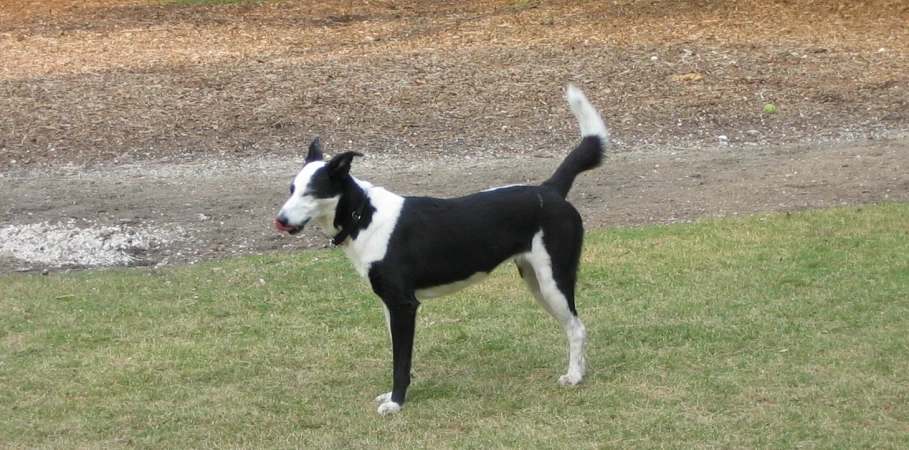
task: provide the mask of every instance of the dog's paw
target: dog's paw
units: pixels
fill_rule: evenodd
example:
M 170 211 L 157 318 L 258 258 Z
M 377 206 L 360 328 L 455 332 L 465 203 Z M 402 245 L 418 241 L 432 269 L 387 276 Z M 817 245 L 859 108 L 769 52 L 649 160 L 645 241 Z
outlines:
M 391 397 L 392 393 L 391 392 L 387 392 L 378 396 L 375 398 L 375 402 L 380 403 L 385 403 L 391 401 Z
M 401 405 L 395 402 L 391 401 L 387 401 L 379 405 L 378 410 L 377 409 L 378 414 L 383 415 L 391 414 L 399 412 L 401 409 Z
M 568 387 L 572 387 L 578 385 L 582 380 L 582 376 L 570 374 L 566 374 L 561 376 L 557 382 L 562 386 Z

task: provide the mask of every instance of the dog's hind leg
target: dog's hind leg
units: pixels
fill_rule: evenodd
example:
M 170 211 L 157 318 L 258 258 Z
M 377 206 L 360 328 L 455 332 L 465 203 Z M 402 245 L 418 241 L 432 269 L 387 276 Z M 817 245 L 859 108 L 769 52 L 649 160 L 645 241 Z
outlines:
M 578 317 L 574 305 L 574 290 L 576 282 L 575 266 L 560 261 L 554 265 L 542 242 L 542 235 L 538 234 L 534 239 L 531 251 L 515 260 L 523 280 L 539 304 L 560 323 L 566 335 L 569 349 L 569 361 L 567 373 L 559 378 L 559 383 L 564 386 L 574 386 L 581 382 L 586 372 L 586 362 L 584 356 L 584 349 L 586 342 L 586 329 Z
M 538 280 L 533 267 L 527 260 L 522 257 L 517 257 L 515 261 L 519 274 L 528 290 L 530 291 L 539 305 L 551 315 L 555 316 L 548 302 L 543 298 Z

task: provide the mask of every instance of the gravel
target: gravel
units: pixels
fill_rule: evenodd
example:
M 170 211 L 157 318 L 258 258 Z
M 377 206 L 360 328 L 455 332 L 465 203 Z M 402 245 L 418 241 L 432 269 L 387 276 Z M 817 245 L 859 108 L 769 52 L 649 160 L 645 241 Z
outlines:
M 52 268 L 75 267 L 96 267 L 120 265 L 143 265 L 143 255 L 151 250 L 175 243 L 180 240 L 182 229 L 163 229 L 136 227 L 128 224 L 116 225 L 100 225 L 72 219 L 64 222 L 51 223 L 45 222 L 33 224 L 13 225 L 0 228 L 0 255 L 5 259 L 14 259 L 25 264 L 38 264 Z M 29 270 L 26 266 L 20 270 Z

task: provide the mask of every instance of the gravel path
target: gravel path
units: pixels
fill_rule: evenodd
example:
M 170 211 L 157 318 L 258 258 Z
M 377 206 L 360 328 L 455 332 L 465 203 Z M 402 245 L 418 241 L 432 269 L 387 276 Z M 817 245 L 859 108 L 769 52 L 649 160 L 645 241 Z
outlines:
M 270 252 L 290 252 L 327 246 L 328 239 L 314 228 L 292 237 L 274 230 L 271 223 L 302 158 L 227 158 L 199 164 L 160 164 L 148 163 L 83 170 L 75 168 L 4 173 L 0 180 L 0 204 L 4 205 L 0 233 L 0 272 L 29 272 L 115 265 L 171 265 Z M 893 201 L 909 201 L 909 137 L 875 141 L 758 147 L 727 146 L 660 153 L 622 153 L 611 155 L 603 167 L 580 177 L 569 198 L 582 212 L 587 229 L 607 227 L 681 222 L 707 216 L 722 216 Z M 560 161 L 556 158 L 511 157 L 503 158 L 432 158 L 420 161 L 375 155 L 355 161 L 353 174 L 404 195 L 456 196 L 499 185 L 540 182 L 548 177 Z

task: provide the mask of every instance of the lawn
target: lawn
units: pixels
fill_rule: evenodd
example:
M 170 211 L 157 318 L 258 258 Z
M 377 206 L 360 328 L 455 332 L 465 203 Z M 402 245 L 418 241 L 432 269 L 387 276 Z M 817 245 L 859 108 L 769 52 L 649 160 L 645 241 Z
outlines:
M 708 220 L 682 225 L 604 230 L 587 235 L 577 305 L 588 331 L 588 378 L 578 388 L 560 388 L 556 382 L 568 360 L 561 328 L 534 303 L 510 265 L 500 269 L 486 282 L 455 295 L 423 303 L 418 323 L 414 381 L 404 410 L 395 416 L 377 416 L 372 398 L 390 389 L 390 349 L 380 304 L 337 250 L 247 258 L 177 268 L 91 271 L 0 278 L 0 447 L 5 448 L 525 448 L 872 448 L 907 448 L 909 438 L 909 204 L 886 205 Z

